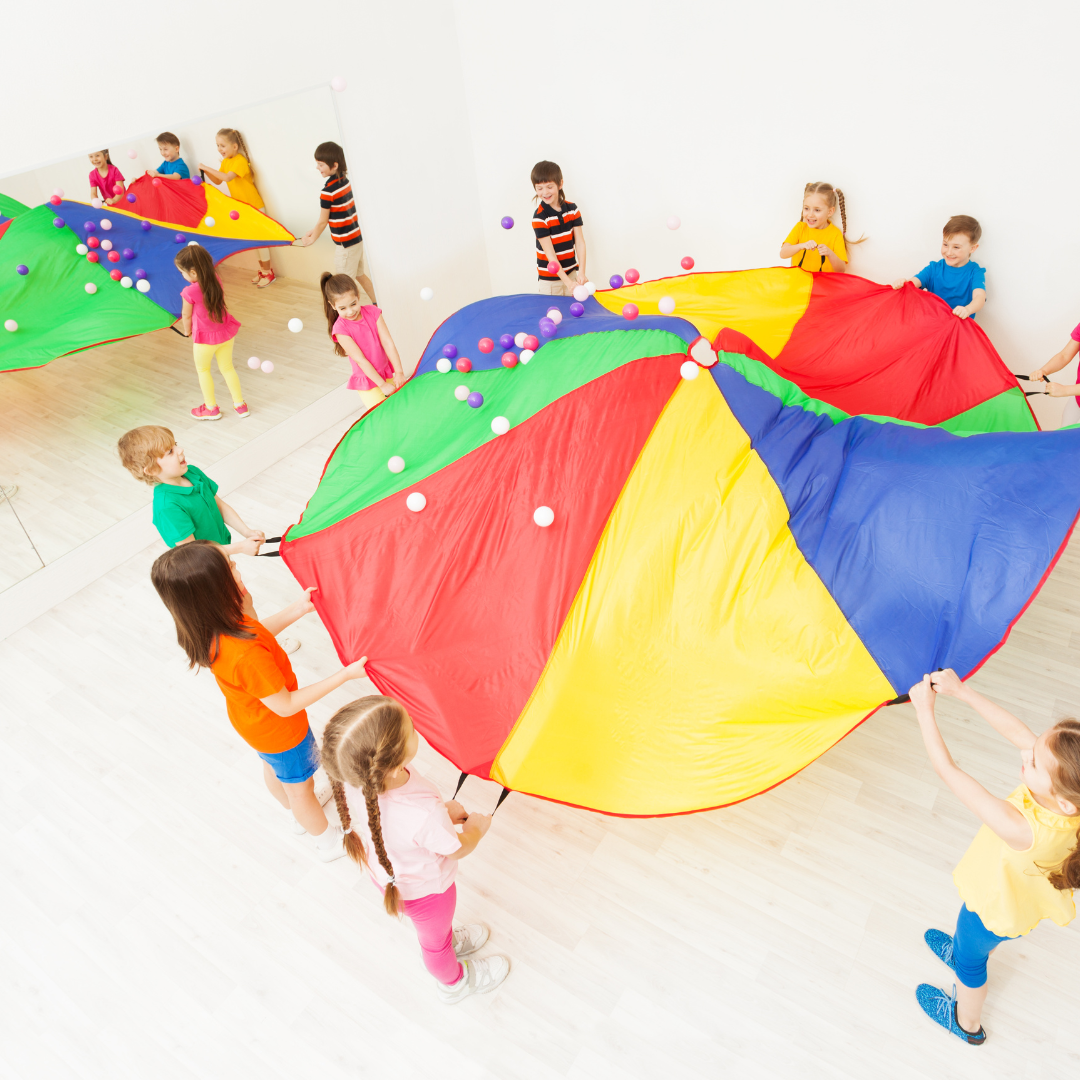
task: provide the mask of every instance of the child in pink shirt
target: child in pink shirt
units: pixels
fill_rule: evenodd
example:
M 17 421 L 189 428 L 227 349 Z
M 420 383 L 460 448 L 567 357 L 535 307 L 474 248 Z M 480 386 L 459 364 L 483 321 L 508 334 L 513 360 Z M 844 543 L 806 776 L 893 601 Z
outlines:
M 348 357 L 352 367 L 348 388 L 357 390 L 366 408 L 370 408 L 384 400 L 405 382 L 400 357 L 379 308 L 373 305 L 362 305 L 356 280 L 345 274 L 332 275 L 327 272 L 320 277 L 329 335 L 335 343 L 335 354 Z
M 110 159 L 108 149 L 88 154 L 93 167 L 89 175 L 91 199 L 99 198 L 107 205 L 114 205 L 125 195 L 124 177 Z
M 1031 373 L 1029 381 L 1043 383 L 1044 392 L 1052 396 L 1068 398 L 1062 417 L 1062 427 L 1080 422 L 1080 406 L 1077 399 L 1080 394 L 1080 384 L 1065 384 L 1050 382 L 1047 376 L 1061 370 L 1074 360 L 1080 352 L 1080 325 L 1074 328 L 1066 345 L 1045 364 Z
M 444 1003 L 455 1003 L 472 994 L 489 992 L 501 983 L 509 972 L 509 961 L 500 955 L 462 960 L 485 945 L 490 932 L 479 923 L 454 929 L 457 862 L 475 848 L 492 823 L 489 815 L 469 814 L 455 801 L 444 802 L 435 786 L 410 765 L 418 750 L 419 738 L 404 706 L 389 697 L 368 696 L 343 707 L 331 718 L 324 732 L 322 762 L 330 778 L 350 857 L 366 868 L 374 883 L 382 889 L 388 914 L 409 916 L 417 932 L 425 965 L 438 982 L 438 995 Z

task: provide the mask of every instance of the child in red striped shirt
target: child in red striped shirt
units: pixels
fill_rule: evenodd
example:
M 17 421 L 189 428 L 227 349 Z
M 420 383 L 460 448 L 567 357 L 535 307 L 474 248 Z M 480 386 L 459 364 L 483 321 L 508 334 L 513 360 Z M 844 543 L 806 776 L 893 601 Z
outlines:
M 576 204 L 565 201 L 562 171 L 556 163 L 544 160 L 537 163 L 532 169 L 531 179 L 539 204 L 531 220 L 536 239 L 539 292 L 543 294 L 569 296 L 576 286 L 583 285 L 588 281 L 585 271 L 586 252 L 581 214 Z M 559 265 L 556 272 L 549 268 L 551 263 Z

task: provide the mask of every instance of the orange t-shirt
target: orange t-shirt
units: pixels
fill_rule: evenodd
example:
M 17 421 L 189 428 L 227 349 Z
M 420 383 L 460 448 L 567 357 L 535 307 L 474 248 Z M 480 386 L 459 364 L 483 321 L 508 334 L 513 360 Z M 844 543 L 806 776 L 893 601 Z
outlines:
M 240 639 L 222 635 L 217 640 L 218 655 L 210 667 L 226 699 L 229 718 L 237 732 L 255 750 L 264 753 L 280 753 L 294 748 L 305 738 L 308 728 L 306 710 L 287 717 L 280 716 L 265 706 L 260 699 L 270 696 L 284 689 L 295 691 L 298 685 L 288 657 L 268 630 L 258 621 L 245 619 L 243 628 L 255 633 L 255 639 Z

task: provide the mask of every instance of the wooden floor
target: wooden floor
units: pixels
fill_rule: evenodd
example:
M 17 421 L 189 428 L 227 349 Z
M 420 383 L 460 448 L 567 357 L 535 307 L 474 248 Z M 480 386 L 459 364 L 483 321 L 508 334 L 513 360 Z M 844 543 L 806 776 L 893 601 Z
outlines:
M 334 356 L 328 339 L 317 284 L 282 278 L 262 291 L 251 286 L 252 271 L 224 263 L 220 269 L 230 310 L 242 323 L 233 358 L 252 414 L 242 421 L 231 410 L 231 397 L 214 365 L 215 384 L 224 419 L 212 423 L 193 421 L 188 411 L 202 401 L 189 342 L 167 329 L 62 357 L 39 369 L 0 374 L 5 419 L 0 432 L 0 485 L 18 484 L 19 492 L 9 503 L 0 500 L 0 591 L 61 556 L 150 501 L 152 489 L 135 481 L 118 463 L 116 439 L 131 427 L 154 423 L 169 427 L 194 463 L 207 467 L 344 382 L 348 375 L 347 361 Z M 275 364 L 273 374 L 250 370 L 245 363 L 252 354 Z M 287 329 L 287 321 L 296 315 L 305 325 L 297 335 Z
M 147 577 L 155 545 L 1 644 L 0 755 L 4 765 L 0 859 L 0 1076 L 19 1080 L 366 1077 L 513 1080 L 981 1078 L 1048 1080 L 1080 1075 L 1080 931 L 1045 924 L 992 958 L 985 1047 L 966 1048 L 924 1019 L 913 998 L 919 980 L 947 984 L 948 973 L 921 942 L 926 927 L 951 928 L 959 903 L 949 875 L 977 825 L 929 769 L 910 706 L 885 708 L 796 778 L 766 795 L 729 809 L 661 820 L 617 820 L 512 794 L 484 842 L 459 868 L 459 918 L 490 924 L 491 946 L 512 958 L 510 978 L 496 993 L 449 1008 L 438 1003 L 409 925 L 388 919 L 370 882 L 347 860 L 323 866 L 285 830 L 260 778 L 260 762 L 232 731 L 212 676 L 190 674 Z M 1073 547 L 1003 647 L 974 681 L 1038 729 L 1074 710 L 1080 691 L 1080 548 Z M 295 519 L 339 434 L 332 430 L 246 485 L 232 500 L 247 521 L 273 534 Z M 944 701 L 945 736 L 961 764 L 1003 795 L 1018 782 L 1018 755 L 976 718 Z M 245 559 L 241 565 L 261 611 L 272 611 L 299 593 L 279 559 Z M 302 685 L 337 667 L 328 636 L 313 615 L 296 628 L 304 647 L 292 658 Z M 424 746 L 420 765 L 449 798 L 457 771 Z M 462 796 L 469 808 L 490 810 L 496 786 L 471 779 Z M 310 710 L 317 731 L 336 707 L 369 686 L 359 683 Z

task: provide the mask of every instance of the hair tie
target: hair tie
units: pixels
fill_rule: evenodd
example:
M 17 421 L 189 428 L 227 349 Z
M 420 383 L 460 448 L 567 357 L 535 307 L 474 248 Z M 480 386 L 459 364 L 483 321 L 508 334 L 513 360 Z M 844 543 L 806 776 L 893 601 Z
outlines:
M 343 832 L 347 835 L 353 831 L 351 823 L 348 826 L 343 828 Z
M 396 874 L 395 876 L 391 876 L 387 884 L 387 887 L 396 887 Z

